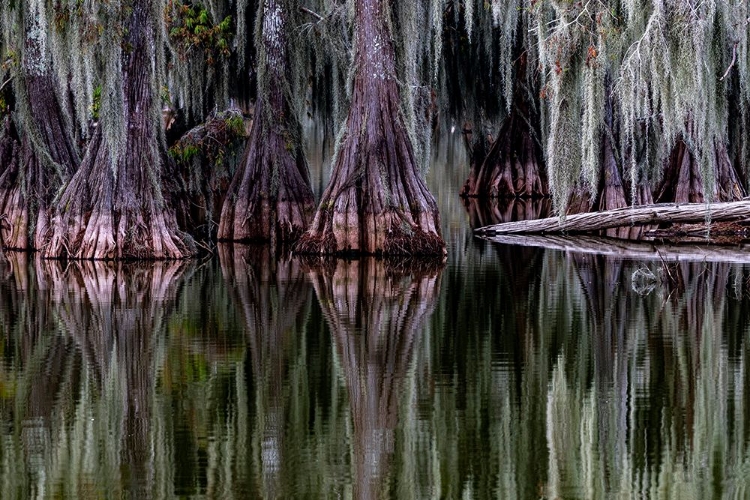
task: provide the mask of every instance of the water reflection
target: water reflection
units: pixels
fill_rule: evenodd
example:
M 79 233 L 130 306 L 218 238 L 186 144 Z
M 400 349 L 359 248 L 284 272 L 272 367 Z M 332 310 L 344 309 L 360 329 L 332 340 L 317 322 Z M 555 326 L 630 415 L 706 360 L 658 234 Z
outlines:
M 273 259 L 263 247 L 221 247 L 219 258 L 200 264 L 119 265 L 98 263 L 37 262 L 26 254 L 8 253 L 0 281 L 0 498 L 48 497 L 373 498 L 673 498 L 744 497 L 750 486 L 750 382 L 747 334 L 750 323 L 750 267 L 722 251 L 714 262 L 697 253 L 674 249 L 657 254 L 645 247 L 618 246 L 607 255 L 597 254 L 582 240 L 567 246 L 555 239 L 557 249 L 476 242 L 453 251 L 464 259 L 434 266 L 373 260 L 303 263 L 283 254 Z M 634 275 L 648 270 L 655 278 L 649 291 L 634 288 Z
M 530 269 L 528 293 L 501 268 L 495 289 L 509 304 L 495 306 L 496 316 L 481 315 L 484 326 L 457 334 L 444 331 L 443 345 L 432 352 L 438 369 L 456 378 L 435 394 L 428 447 L 437 445 L 438 464 L 448 477 L 461 478 L 463 486 L 448 496 L 523 498 L 539 495 L 550 498 L 674 497 L 687 498 L 740 495 L 747 487 L 748 446 L 747 347 L 744 337 L 747 326 L 748 288 L 748 267 L 739 264 L 695 262 L 668 263 L 674 281 L 663 280 L 650 295 L 642 296 L 632 291 L 632 272 L 645 266 L 660 274 L 661 261 L 635 262 L 619 258 L 536 250 L 542 258 L 521 263 L 519 249 L 500 246 L 496 255 L 508 269 L 514 266 Z M 506 290 L 515 286 L 518 292 L 506 295 Z
M 404 395 L 409 372 L 426 323 L 435 307 L 440 286 L 441 262 L 377 260 L 373 258 L 351 261 L 337 261 L 311 268 L 310 273 L 320 305 L 331 330 L 348 395 L 351 414 L 354 470 L 353 485 L 355 498 L 372 499 L 388 496 L 390 470 L 396 453 L 399 416 L 406 411 L 410 402 Z
M 269 246 L 221 245 L 219 249 L 224 278 L 231 288 L 236 305 L 241 311 L 246 327 L 247 350 L 246 359 L 251 376 L 255 419 L 251 433 L 259 488 L 257 495 L 269 498 L 283 498 L 284 482 L 293 472 L 289 466 L 296 458 L 294 437 L 300 434 L 287 431 L 296 408 L 294 403 L 289 404 L 292 395 L 302 382 L 296 364 L 300 355 L 299 333 L 310 313 L 311 289 L 300 268 L 299 262 L 288 254 L 279 256 L 271 255 Z
M 16 317 L 3 324 L 5 346 L 14 347 L 4 363 L 3 378 L 8 390 L 3 395 L 3 424 L 20 433 L 20 441 L 3 448 L 3 498 L 59 496 L 75 497 L 86 492 L 96 497 L 127 494 L 142 497 L 153 489 L 155 470 L 151 424 L 155 375 L 155 346 L 175 296 L 175 286 L 182 272 L 182 264 L 168 263 L 144 266 L 85 262 L 64 267 L 57 261 L 38 261 L 29 266 L 28 254 L 9 254 L 14 279 L 10 287 L 4 286 L 2 299 L 13 304 L 7 310 Z

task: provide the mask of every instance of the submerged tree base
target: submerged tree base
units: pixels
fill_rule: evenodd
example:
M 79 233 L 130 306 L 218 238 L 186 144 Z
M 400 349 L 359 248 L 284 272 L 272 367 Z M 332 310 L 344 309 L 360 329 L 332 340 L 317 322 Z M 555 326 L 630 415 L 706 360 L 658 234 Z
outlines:
M 309 232 L 303 235 L 295 247 L 295 252 L 303 254 L 324 254 L 341 255 L 358 254 L 406 256 L 415 255 L 445 255 L 445 243 L 436 230 L 428 231 L 421 229 L 422 225 L 432 226 L 432 222 L 437 215 L 425 215 L 419 224 L 409 221 L 410 217 L 394 210 L 389 210 L 376 214 L 366 214 L 360 217 L 357 213 L 342 213 L 329 209 L 321 216 L 332 219 L 325 226 L 331 226 L 333 230 L 320 233 Z M 357 222 L 352 225 L 351 220 Z
M 461 197 L 494 198 L 539 198 L 549 196 L 549 187 L 544 169 L 532 137 L 531 128 L 518 109 L 514 109 L 502 125 L 498 135 L 487 156 L 481 163 L 472 165 L 472 170 L 460 193 Z
M 657 202 L 694 203 L 700 203 L 708 200 L 724 202 L 741 200 L 745 195 L 745 191 L 735 169 L 730 160 L 725 146 L 721 144 L 714 145 L 714 150 L 713 192 L 706 196 L 704 175 L 699 160 L 684 140 L 678 140 L 674 147 L 666 163 L 662 182 L 656 192 L 655 198 Z
M 118 260 L 122 259 L 157 260 L 174 260 L 188 258 L 196 253 L 192 237 L 178 229 L 175 212 L 162 197 L 162 193 L 151 183 L 145 170 L 152 166 L 140 164 L 144 160 L 125 153 L 122 160 L 127 166 L 116 177 L 112 170 L 108 148 L 103 143 L 101 130 L 97 129 L 82 165 L 70 181 L 55 206 L 47 243 L 43 251 L 44 257 L 95 260 Z

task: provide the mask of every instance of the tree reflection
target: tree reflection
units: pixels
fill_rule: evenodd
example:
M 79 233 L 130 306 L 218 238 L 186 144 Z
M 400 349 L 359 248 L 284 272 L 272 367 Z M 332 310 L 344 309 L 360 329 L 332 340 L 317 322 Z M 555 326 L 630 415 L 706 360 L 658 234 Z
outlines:
M 303 275 L 298 261 L 287 254 L 279 256 L 272 255 L 269 246 L 230 245 L 226 244 L 219 247 L 223 276 L 245 321 L 248 346 L 246 362 L 250 370 L 255 399 L 256 419 L 253 434 L 254 459 L 258 460 L 259 484 L 258 496 L 277 498 L 283 496 L 285 478 L 290 470 L 282 471 L 282 463 L 285 459 L 291 462 L 293 457 L 285 456 L 295 445 L 285 441 L 297 434 L 293 431 L 288 435 L 290 415 L 295 402 L 290 402 L 290 397 L 302 382 L 302 388 L 310 387 L 299 380 L 295 380 L 295 357 L 299 355 L 299 333 L 309 315 L 311 289 Z
M 632 290 L 631 275 L 643 263 L 574 253 L 548 266 L 542 274 L 555 289 L 558 285 L 551 277 L 560 273 L 560 264 L 579 283 L 567 293 L 545 294 L 545 307 L 554 310 L 573 310 L 565 316 L 567 325 L 557 325 L 572 332 L 555 344 L 556 359 L 550 369 L 545 425 L 549 453 L 546 490 L 550 496 L 644 495 L 670 485 L 678 489 L 682 498 L 705 498 L 722 491 L 711 488 L 714 467 L 747 467 L 746 417 L 737 409 L 745 407 L 746 375 L 733 379 L 729 375 L 745 373 L 746 345 L 733 354 L 727 348 L 727 332 L 737 331 L 738 324 L 728 328 L 729 286 L 733 276 L 743 276 L 741 266 L 724 263 L 658 261 L 647 265 L 664 278 L 662 285 L 649 295 L 641 296 Z M 575 307 L 576 287 L 580 292 L 580 308 Z M 576 324 L 578 309 L 585 325 Z
M 440 288 L 441 262 L 401 262 L 366 258 L 353 261 L 334 261 L 311 270 L 310 274 L 324 315 L 329 324 L 348 392 L 353 434 L 354 498 L 379 498 L 383 496 L 396 446 L 396 431 L 399 421 L 399 406 L 404 398 L 404 385 L 416 349 L 428 319 L 434 310 Z
M 6 299 L 19 302 L 20 307 L 11 306 L 8 310 L 26 315 L 10 321 L 19 330 L 10 334 L 21 346 L 14 354 L 14 375 L 17 389 L 12 396 L 13 413 L 4 415 L 5 421 L 21 431 L 21 446 L 4 450 L 25 466 L 17 470 L 18 474 L 4 474 L 7 492 L 25 492 L 31 496 L 75 496 L 88 492 L 95 496 L 128 494 L 138 497 L 151 496 L 154 487 L 153 438 L 150 426 L 156 372 L 155 345 L 164 333 L 164 319 L 168 316 L 184 265 L 180 263 L 161 263 L 144 265 L 83 262 L 64 267 L 57 261 L 38 261 L 32 266 L 25 265 L 23 253 L 11 258 L 16 290 L 4 289 Z

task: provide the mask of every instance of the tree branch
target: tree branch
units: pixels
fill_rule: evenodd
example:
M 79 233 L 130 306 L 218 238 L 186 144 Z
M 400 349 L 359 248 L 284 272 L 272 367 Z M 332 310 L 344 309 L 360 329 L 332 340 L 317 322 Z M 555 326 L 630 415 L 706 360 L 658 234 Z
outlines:
M 11 76 L 4 82 L 0 85 L 0 92 L 2 92 L 7 85 L 13 80 L 13 77 Z
M 729 66 L 724 74 L 719 80 L 722 81 L 727 77 L 730 71 L 734 65 L 736 61 L 737 51 L 737 42 L 735 42 L 733 46 L 732 60 Z
M 299 10 L 308 14 L 314 17 L 320 21 L 324 21 L 325 19 L 324 17 L 308 8 L 307 8 L 303 6 L 298 6 Z

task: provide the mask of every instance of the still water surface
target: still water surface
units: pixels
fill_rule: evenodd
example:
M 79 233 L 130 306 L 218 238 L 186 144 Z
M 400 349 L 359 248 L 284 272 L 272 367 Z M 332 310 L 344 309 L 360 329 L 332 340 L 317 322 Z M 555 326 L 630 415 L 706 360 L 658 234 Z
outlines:
M 643 251 L 640 257 L 489 243 L 471 238 L 470 220 L 549 209 L 535 206 L 467 212 L 455 194 L 464 178 L 459 147 L 442 144 L 428 178 L 440 202 L 449 250 L 447 263 L 362 260 L 317 263 L 284 256 L 274 259 L 261 247 L 224 246 L 216 257 L 201 263 L 119 264 L 46 262 L 14 253 L 0 268 L 0 498 L 199 498 L 746 498 L 750 491 L 750 383 L 747 335 L 750 322 L 750 266 L 727 257 L 694 258 L 669 253 L 663 261 Z M 321 186 L 326 171 L 312 165 Z M 635 280 L 647 270 L 657 279 Z

